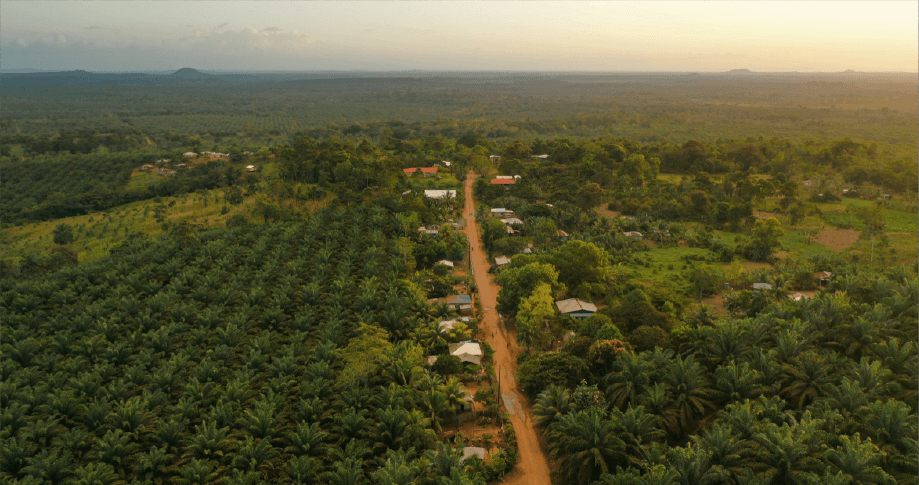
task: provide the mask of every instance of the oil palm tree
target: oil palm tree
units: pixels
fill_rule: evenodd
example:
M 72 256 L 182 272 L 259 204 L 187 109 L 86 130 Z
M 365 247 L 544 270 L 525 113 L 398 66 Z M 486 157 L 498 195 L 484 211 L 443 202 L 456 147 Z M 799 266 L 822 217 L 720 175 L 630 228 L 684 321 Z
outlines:
M 630 352 L 624 352 L 614 364 L 614 371 L 605 377 L 607 386 L 606 393 L 607 398 L 611 404 L 623 409 L 640 395 L 648 385 L 650 381 L 650 373 L 653 368 L 652 364 L 641 355 Z
M 533 414 L 535 423 L 540 426 L 547 427 L 551 425 L 563 416 L 572 410 L 570 391 L 559 386 L 553 384 L 539 394 L 533 407 Z
M 808 404 L 814 400 L 825 395 L 832 383 L 832 379 L 829 373 L 830 367 L 827 363 L 825 358 L 813 351 L 808 351 L 795 358 L 790 363 L 785 365 L 780 380 L 781 389 L 780 394 L 798 409 L 802 409 Z
M 598 479 L 602 474 L 611 472 L 618 466 L 626 466 L 630 461 L 625 449 L 625 445 L 615 434 L 614 426 L 603 410 L 593 406 L 587 409 L 562 416 L 550 429 L 547 436 L 550 444 L 550 458 L 561 460 L 559 468 L 555 473 L 557 478 L 561 483 L 570 484 L 589 483 Z
M 685 359 L 679 356 L 672 362 L 669 373 L 664 380 L 673 396 L 673 407 L 679 427 L 684 433 L 688 431 L 695 419 L 714 407 L 715 392 L 712 388 L 707 375 L 703 368 L 690 355 Z
M 869 440 L 862 441 L 858 432 L 851 437 L 844 435 L 839 437 L 840 446 L 836 448 L 831 448 L 824 453 L 824 460 L 855 483 L 864 484 L 896 484 L 895 480 L 879 466 L 883 459 L 883 453 Z
M 765 426 L 752 437 L 757 445 L 756 467 L 775 484 L 797 485 L 804 483 L 807 473 L 824 469 L 824 464 L 814 453 L 819 449 L 818 444 L 825 443 L 826 438 L 817 426 L 816 422 L 807 415 L 800 421 L 784 424 L 780 427 L 772 423 Z

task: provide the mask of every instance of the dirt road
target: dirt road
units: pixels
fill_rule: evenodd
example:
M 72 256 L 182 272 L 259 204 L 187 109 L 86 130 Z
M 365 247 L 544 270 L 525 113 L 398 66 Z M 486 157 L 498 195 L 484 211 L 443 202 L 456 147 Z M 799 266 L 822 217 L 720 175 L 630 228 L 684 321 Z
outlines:
M 483 320 L 480 329 L 489 345 L 495 350 L 494 358 L 496 373 L 499 373 L 501 396 L 516 432 L 520 459 L 512 471 L 505 476 L 504 483 L 524 485 L 550 485 L 550 475 L 547 458 L 540 446 L 537 429 L 530 416 L 529 405 L 524 395 L 517 387 L 515 379 L 517 356 L 520 352 L 513 335 L 500 325 L 496 307 L 499 288 L 487 272 L 490 266 L 482 246 L 474 216 L 475 210 L 472 187 L 476 177 L 471 171 L 467 177 L 465 185 L 465 200 L 464 215 L 467 219 L 465 232 L 471 243 L 471 261 L 475 276 L 475 281 L 484 312 Z

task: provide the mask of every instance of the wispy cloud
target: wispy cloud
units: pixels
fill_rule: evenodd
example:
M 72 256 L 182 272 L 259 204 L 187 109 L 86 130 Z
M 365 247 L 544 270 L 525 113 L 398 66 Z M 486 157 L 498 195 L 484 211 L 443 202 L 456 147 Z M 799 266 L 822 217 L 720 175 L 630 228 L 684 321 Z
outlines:
M 101 26 L 95 25 L 97 26 L 89 26 L 84 28 L 83 30 L 96 30 L 101 29 Z

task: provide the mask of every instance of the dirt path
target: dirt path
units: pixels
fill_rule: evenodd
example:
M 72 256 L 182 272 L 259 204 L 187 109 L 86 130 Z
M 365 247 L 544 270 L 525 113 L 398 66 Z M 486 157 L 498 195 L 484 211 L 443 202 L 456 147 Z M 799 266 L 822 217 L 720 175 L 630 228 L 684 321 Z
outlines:
M 520 458 L 514 469 L 505 476 L 504 483 L 527 485 L 551 485 L 547 457 L 540 446 L 537 430 L 529 414 L 529 405 L 523 393 L 518 389 L 515 379 L 517 357 L 521 350 L 517 345 L 514 336 L 499 324 L 496 308 L 499 288 L 487 272 L 490 266 L 482 247 L 478 229 L 474 219 L 475 207 L 472 188 L 476 176 L 471 171 L 467 177 L 465 185 L 465 200 L 464 215 L 468 220 L 464 231 L 471 242 L 471 261 L 475 276 L 475 280 L 484 313 L 480 329 L 489 345 L 495 350 L 494 359 L 496 371 L 499 375 L 501 396 L 516 432 Z

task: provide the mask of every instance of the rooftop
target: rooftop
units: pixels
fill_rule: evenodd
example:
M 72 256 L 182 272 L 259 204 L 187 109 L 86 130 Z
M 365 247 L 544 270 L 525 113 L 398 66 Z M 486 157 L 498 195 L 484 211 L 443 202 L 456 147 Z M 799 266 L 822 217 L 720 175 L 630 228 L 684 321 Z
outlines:
M 571 313 L 581 311 L 597 312 L 597 308 L 594 304 L 574 298 L 564 300 L 556 301 L 556 305 L 561 313 Z

